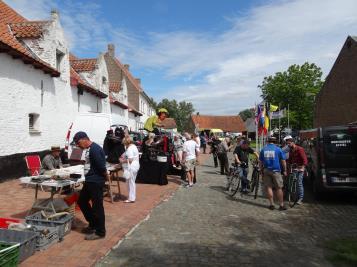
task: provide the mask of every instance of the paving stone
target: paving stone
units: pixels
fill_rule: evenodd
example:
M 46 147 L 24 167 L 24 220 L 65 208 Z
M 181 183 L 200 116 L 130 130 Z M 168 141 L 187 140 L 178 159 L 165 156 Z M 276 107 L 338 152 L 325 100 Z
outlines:
M 103 260 L 96 266 L 112 266 L 105 261 L 109 258 L 111 263 L 116 262 L 118 266 L 162 266 L 162 262 L 167 266 L 316 266 L 331 266 L 324 257 L 324 252 L 321 245 L 326 240 L 343 236 L 357 236 L 357 207 L 353 199 L 341 200 L 337 198 L 323 202 L 315 202 L 308 195 L 305 205 L 295 207 L 284 212 L 267 210 L 267 203 L 262 191 L 256 200 L 251 196 L 238 196 L 233 198 L 227 195 L 223 189 L 225 185 L 225 177 L 217 174 L 210 165 L 210 161 L 198 167 L 198 184 L 188 189 L 181 187 L 169 201 L 163 203 L 152 212 L 150 219 L 142 223 L 137 229 Z M 150 256 L 150 265 L 146 260 Z M 127 259 L 126 263 L 122 262 L 123 258 Z

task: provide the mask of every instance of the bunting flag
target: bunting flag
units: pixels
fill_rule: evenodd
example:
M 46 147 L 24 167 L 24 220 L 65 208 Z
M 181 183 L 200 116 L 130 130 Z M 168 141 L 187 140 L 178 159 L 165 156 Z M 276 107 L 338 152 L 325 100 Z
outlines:
M 275 119 L 284 118 L 286 115 L 286 109 L 283 109 L 275 112 L 271 112 L 270 117 L 271 119 Z
M 274 105 L 270 104 L 270 111 L 273 112 L 277 111 L 279 107 L 279 106 Z
M 268 103 L 267 102 L 264 106 L 265 110 L 264 116 L 265 114 L 264 121 L 264 127 L 263 132 L 264 130 L 264 135 L 267 135 L 269 127 L 269 115 L 270 117 L 269 112 L 270 114 L 269 110 L 268 106 L 269 107 Z

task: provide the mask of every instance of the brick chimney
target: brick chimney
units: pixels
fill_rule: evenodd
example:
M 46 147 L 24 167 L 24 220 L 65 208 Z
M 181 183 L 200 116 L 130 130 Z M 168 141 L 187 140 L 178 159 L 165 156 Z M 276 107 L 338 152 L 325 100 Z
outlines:
M 141 86 L 141 79 L 139 78 L 137 78 L 135 79 L 139 86 Z
M 129 71 L 130 65 L 128 64 L 124 64 L 125 69 Z
M 113 44 L 108 44 L 108 49 L 107 50 L 109 51 L 107 51 L 109 55 L 109 56 L 114 57 L 115 57 L 115 45 Z

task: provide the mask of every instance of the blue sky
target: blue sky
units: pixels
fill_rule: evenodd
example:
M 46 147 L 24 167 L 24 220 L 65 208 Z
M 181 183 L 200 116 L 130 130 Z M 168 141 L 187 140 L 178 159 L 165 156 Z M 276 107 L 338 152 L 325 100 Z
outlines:
M 260 92 L 257 87 L 262 81 L 264 77 L 286 69 L 290 64 L 301 64 L 307 61 L 316 63 L 327 74 L 348 35 L 357 35 L 357 0 L 291 0 L 251 1 L 235 0 L 207 1 L 201 0 L 134 0 L 130 1 L 116 0 L 97 1 L 53 0 L 4 0 L 28 19 L 47 19 L 51 8 L 59 9 L 61 21 L 72 50 L 79 57 L 94 57 L 105 51 L 108 43 L 114 43 L 116 47 L 116 54 L 123 63 L 128 63 L 134 76 L 141 78 L 144 90 L 158 101 L 165 97 L 172 99 L 191 101 L 201 114 L 237 114 L 240 110 L 253 106 L 259 99 Z

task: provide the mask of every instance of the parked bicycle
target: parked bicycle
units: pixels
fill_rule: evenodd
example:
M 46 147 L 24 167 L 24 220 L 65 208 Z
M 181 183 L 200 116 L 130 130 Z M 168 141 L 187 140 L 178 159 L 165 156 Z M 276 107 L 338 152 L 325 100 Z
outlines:
M 260 179 L 259 164 L 257 160 L 253 160 L 255 161 L 252 161 L 253 170 L 251 179 L 250 184 L 250 192 L 253 193 L 254 191 L 254 199 L 256 199 L 257 198 L 260 184 Z
M 290 170 L 285 182 L 285 191 L 286 199 L 288 200 L 290 208 L 291 207 L 294 207 L 298 200 L 298 183 L 297 185 L 298 179 L 298 172 L 297 165 L 295 164 L 291 164 L 290 166 Z

